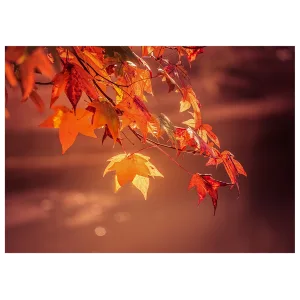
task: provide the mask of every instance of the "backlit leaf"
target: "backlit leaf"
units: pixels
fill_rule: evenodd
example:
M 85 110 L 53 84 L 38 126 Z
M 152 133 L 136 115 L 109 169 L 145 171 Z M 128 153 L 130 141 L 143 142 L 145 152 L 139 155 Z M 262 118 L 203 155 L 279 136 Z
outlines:
M 232 184 L 220 181 L 213 179 L 211 175 L 202 175 L 198 173 L 192 175 L 192 177 L 189 184 L 188 189 L 195 187 L 197 191 L 198 197 L 198 205 L 201 203 L 208 193 L 211 198 L 214 208 L 214 214 L 215 214 L 217 206 L 218 194 L 218 188 L 224 186 L 231 186 Z
M 94 128 L 99 128 L 104 126 L 107 125 L 110 132 L 115 142 L 117 140 L 119 136 L 120 124 L 119 118 L 115 109 L 109 102 L 105 101 L 100 101 L 96 100 L 89 104 L 89 108 L 90 107 L 96 108 L 93 116 L 92 123 Z
M 40 127 L 53 128 L 59 128 L 59 137 L 62 147 L 62 152 L 63 154 L 72 146 L 75 141 L 78 134 L 79 133 L 90 137 L 97 138 L 94 132 L 94 128 L 92 127 L 90 119 L 92 114 L 88 114 L 86 110 L 82 109 L 78 109 L 75 117 L 74 111 L 67 108 L 63 106 L 57 106 L 52 109 L 56 112 L 51 116 L 49 117 L 43 122 L 39 125 Z
M 135 187 L 139 189 L 142 193 L 145 199 L 147 198 L 147 193 L 149 185 L 149 176 L 158 176 L 163 177 L 161 173 L 149 162 L 149 157 L 143 155 L 138 153 L 132 154 L 120 154 L 113 157 L 108 160 L 110 162 L 106 168 L 104 172 L 103 176 L 105 176 L 107 172 L 116 171 L 116 185 L 115 189 L 116 191 L 121 187 L 128 183 L 132 182 Z

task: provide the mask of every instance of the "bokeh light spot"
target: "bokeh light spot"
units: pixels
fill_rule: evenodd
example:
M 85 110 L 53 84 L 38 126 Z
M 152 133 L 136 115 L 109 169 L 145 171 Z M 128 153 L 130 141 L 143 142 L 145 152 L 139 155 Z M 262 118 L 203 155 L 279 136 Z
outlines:
M 104 236 L 106 233 L 106 229 L 104 227 L 100 226 L 99 226 L 94 229 L 96 230 L 94 230 L 96 235 L 100 237 Z

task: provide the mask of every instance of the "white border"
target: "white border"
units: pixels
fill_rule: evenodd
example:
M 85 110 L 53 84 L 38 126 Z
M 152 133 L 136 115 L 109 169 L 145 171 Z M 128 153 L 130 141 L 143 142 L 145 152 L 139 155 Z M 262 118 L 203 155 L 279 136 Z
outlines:
M 295 47 L 295 252 L 277 253 L 241 253 L 237 252 L 229 253 L 112 253 L 101 253 L 103 252 L 95 253 L 70 253 L 66 252 L 58 253 L 27 253 L 18 252 L 14 253 L 10 252 L 9 253 L 5 252 L 5 171 L 4 173 L 4 184 L 3 195 L 4 197 L 3 202 L 4 208 L 3 210 L 4 214 L 3 218 L 4 222 L 3 226 L 4 230 L 3 238 L 4 236 L 3 245 L 4 255 L 13 255 L 17 254 L 22 255 L 80 255 L 91 255 L 95 256 L 100 255 L 165 255 L 199 255 L 197 256 L 206 255 L 238 255 L 236 254 L 245 255 L 296 255 L 296 45 L 188 45 L 160 45 L 152 44 L 148 46 L 157 46 L 157 47 L 164 46 L 172 47 L 173 46 L 194 46 L 217 47 L 258 47 L 262 46 L 269 47 Z M 3 117 L 4 123 L 4 155 L 3 159 L 4 169 L 5 170 L 5 69 L 3 79 L 4 83 L 3 85 L 4 89 L 3 90 L 4 104 L 3 108 L 4 118 Z M 89 46 L 130 46 L 135 47 L 146 46 L 148 45 L 99 45 L 86 45 Z M 32 46 L 42 46 L 46 47 L 51 46 L 57 47 L 62 46 L 85 46 L 83 45 L 58 45 L 29 45 Z M 3 69 L 5 66 L 5 50 L 4 53 L 4 58 Z M 3 45 L 4 50 L 6 46 L 12 46 L 10 45 Z M 27 45 L 16 45 L 19 46 L 29 46 Z

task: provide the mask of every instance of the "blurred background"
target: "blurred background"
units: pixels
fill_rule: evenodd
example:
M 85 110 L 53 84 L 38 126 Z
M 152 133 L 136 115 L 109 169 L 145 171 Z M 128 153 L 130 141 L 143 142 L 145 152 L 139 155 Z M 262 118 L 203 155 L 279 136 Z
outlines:
M 113 174 L 109 173 L 103 178 L 103 174 L 108 158 L 122 151 L 117 144 L 112 150 L 113 143 L 108 139 L 101 145 L 102 130 L 97 130 L 98 140 L 79 135 L 72 147 L 62 156 L 57 130 L 36 127 L 51 113 L 50 109 L 41 116 L 30 102 L 20 103 L 20 92 L 9 90 L 8 110 L 12 116 L 6 120 L 5 167 L 5 242 L 6 252 L 216 252 L 295 252 L 295 204 L 294 185 L 295 167 L 294 163 L 295 119 L 295 56 L 294 47 L 206 47 L 203 54 L 198 56 L 190 71 L 193 87 L 201 103 L 204 122 L 210 124 L 220 140 L 222 150 L 230 150 L 244 167 L 249 177 L 240 177 L 241 196 L 237 199 L 237 190 L 220 189 L 218 207 L 215 217 L 210 198 L 206 198 L 198 207 L 196 190 L 187 191 L 189 176 L 154 148 L 141 153 L 151 156 L 152 163 L 164 174 L 164 178 L 151 179 L 147 202 L 143 198 L 141 193 L 130 185 L 123 187 L 117 194 L 113 193 Z M 188 113 L 179 113 L 179 95 L 168 93 L 168 86 L 156 78 L 153 82 L 154 97 L 148 97 L 150 109 L 154 112 L 164 112 L 178 126 L 190 117 Z M 183 166 L 193 172 L 212 173 L 215 179 L 229 181 L 223 167 L 217 169 L 213 166 L 205 167 L 206 158 L 189 155 L 183 155 L 178 159 Z M 42 86 L 38 89 L 46 103 L 50 103 L 50 87 Z M 124 141 L 126 149 L 140 149 L 141 145 L 128 133 L 129 138 L 136 143 L 134 147 Z M 63 96 L 58 104 L 65 101 Z

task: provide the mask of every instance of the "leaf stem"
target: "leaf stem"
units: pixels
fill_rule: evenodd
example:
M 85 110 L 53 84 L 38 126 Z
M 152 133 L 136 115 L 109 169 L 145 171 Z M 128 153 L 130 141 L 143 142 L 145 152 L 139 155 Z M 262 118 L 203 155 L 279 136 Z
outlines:
M 153 145 L 153 147 L 155 147 L 164 154 L 179 167 L 185 171 L 187 173 L 191 175 L 193 174 L 187 170 L 181 165 L 171 156 L 162 149 L 159 147 L 162 146 L 162 145 L 151 140 L 147 139 L 146 138 L 146 142 Z M 140 141 L 143 137 L 136 132 L 129 126 L 128 126 L 129 128 Z M 173 147 L 172 147 L 172 148 L 176 149 Z M 166 144 L 165 146 L 167 146 Z
M 141 151 L 155 147 L 158 147 L 155 145 L 150 146 L 144 147 L 132 153 L 133 154 L 141 152 Z
M 127 140 L 133 145 L 135 145 L 127 136 L 122 130 L 122 133 Z

